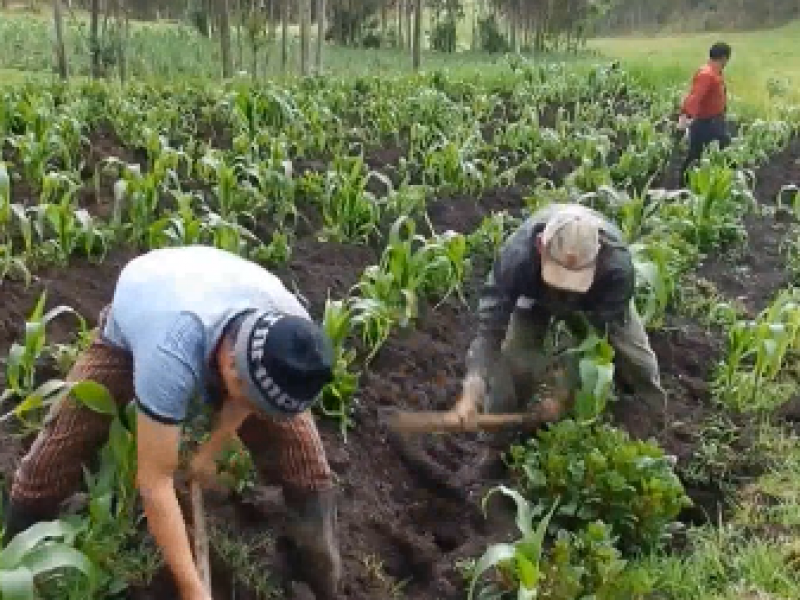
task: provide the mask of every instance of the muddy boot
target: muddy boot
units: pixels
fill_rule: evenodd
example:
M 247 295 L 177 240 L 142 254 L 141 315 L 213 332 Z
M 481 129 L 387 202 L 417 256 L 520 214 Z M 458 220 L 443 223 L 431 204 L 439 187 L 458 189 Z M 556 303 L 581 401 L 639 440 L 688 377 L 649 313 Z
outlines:
M 301 575 L 316 595 L 317 600 L 334 600 L 337 596 L 342 567 L 338 544 L 338 520 L 335 489 L 319 492 L 284 489 L 284 496 L 289 515 L 288 533 L 296 555 L 296 563 Z

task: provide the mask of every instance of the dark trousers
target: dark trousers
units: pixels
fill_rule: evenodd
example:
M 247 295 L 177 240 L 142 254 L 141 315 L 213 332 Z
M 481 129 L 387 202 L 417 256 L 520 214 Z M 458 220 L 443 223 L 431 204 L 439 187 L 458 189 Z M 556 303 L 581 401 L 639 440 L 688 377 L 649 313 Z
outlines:
M 685 160 L 681 169 L 681 181 L 686 184 L 686 172 L 692 165 L 702 157 L 703 153 L 706 149 L 713 141 L 717 141 L 720 147 L 723 148 L 729 145 L 731 141 L 726 122 L 723 116 L 705 118 L 701 119 L 697 118 L 692 121 L 689 130 L 689 149 Z

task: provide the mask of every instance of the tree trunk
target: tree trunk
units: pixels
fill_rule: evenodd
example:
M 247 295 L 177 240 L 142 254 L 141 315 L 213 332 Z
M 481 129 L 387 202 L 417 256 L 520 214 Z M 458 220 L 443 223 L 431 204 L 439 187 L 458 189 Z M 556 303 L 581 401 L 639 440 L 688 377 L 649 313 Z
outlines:
M 317 29 L 316 52 L 316 71 L 318 75 L 321 75 L 323 71 L 323 52 L 325 31 L 326 19 L 326 5 L 325 0 L 317 0 Z
M 402 48 L 405 44 L 404 39 L 404 29 L 403 25 L 404 19 L 404 10 L 405 0 L 397 0 L 397 17 L 398 37 L 397 41 L 398 47 Z
M 219 0 L 219 17 L 220 37 L 221 49 L 222 71 L 222 76 L 225 80 L 230 77 L 232 73 L 232 66 L 231 45 L 229 19 L 229 7 L 228 0 Z
M 274 44 L 277 39 L 277 20 L 275 12 L 275 3 L 279 0 L 270 0 L 269 9 L 269 38 L 270 44 Z
M 53 12 L 55 35 L 55 52 L 58 72 L 61 79 L 66 81 L 68 77 L 67 59 L 63 34 L 63 21 L 61 0 L 53 0 Z
M 100 0 L 91 0 L 90 31 L 89 44 L 90 42 L 91 70 L 91 77 L 95 79 L 100 76 L 100 64 L 99 29 L 99 22 Z
M 119 25 L 118 28 L 119 33 L 117 41 L 117 57 L 119 68 L 120 81 L 124 83 L 127 79 L 127 44 L 130 34 L 130 22 L 127 9 L 123 4 L 124 0 L 117 0 L 117 17 Z
M 289 2 L 292 0 L 281 0 L 281 32 L 282 36 L 281 45 L 281 67 L 284 74 L 287 72 L 288 64 L 288 38 Z
M 237 32 L 237 48 L 238 52 L 237 69 L 242 69 L 244 65 L 244 42 L 243 40 L 246 29 L 246 24 L 245 13 L 243 4 L 243 0 L 237 0 L 238 23 Z
M 300 10 L 300 42 L 301 46 L 300 53 L 300 72 L 303 77 L 309 74 L 309 14 L 310 0 L 300 0 L 299 6 Z
M 414 33 L 413 62 L 413 67 L 416 72 L 420 69 L 421 61 L 422 26 L 422 0 L 415 0 L 414 15 Z
M 406 29 L 408 33 L 407 38 L 407 47 L 409 50 L 413 50 L 413 45 L 415 33 L 412 22 L 412 17 L 413 7 L 416 0 L 407 0 L 406 5 Z

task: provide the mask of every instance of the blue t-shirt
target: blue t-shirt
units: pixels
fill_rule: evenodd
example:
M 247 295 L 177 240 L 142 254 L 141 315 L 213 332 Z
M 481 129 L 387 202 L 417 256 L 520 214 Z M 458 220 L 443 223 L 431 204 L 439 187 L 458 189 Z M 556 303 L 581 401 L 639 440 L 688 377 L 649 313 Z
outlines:
M 308 314 L 296 296 L 289 291 L 278 278 L 258 265 L 225 251 L 203 245 L 155 250 L 134 259 L 121 271 L 103 334 L 105 341 L 132 352 L 134 367 L 134 387 L 138 405 L 146 414 L 162 422 L 176 424 L 185 420 L 191 400 L 197 392 L 204 396 L 213 377 L 210 367 L 214 352 L 225 328 L 231 319 L 249 309 L 271 309 L 306 318 Z

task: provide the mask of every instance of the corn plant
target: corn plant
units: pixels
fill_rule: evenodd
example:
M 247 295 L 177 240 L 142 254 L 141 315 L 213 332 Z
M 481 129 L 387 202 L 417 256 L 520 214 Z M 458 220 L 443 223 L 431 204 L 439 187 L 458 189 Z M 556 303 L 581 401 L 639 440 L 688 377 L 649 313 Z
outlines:
M 520 225 L 520 220 L 509 215 L 506 211 L 492 213 L 485 217 L 478 228 L 467 236 L 467 245 L 470 256 L 481 255 L 488 259 L 494 260 L 495 256 L 510 233 Z
M 636 243 L 629 246 L 636 275 L 636 287 L 637 293 L 635 299 L 639 312 L 645 325 L 651 327 L 657 327 L 663 324 L 667 308 L 674 295 L 676 286 L 676 278 L 673 263 L 674 250 L 668 246 L 652 244 Z
M 0 401 L 10 398 L 27 399 L 15 407 L 14 414 L 20 416 L 32 408 L 40 406 L 42 398 L 34 393 L 35 389 L 37 365 L 46 349 L 46 328 L 48 324 L 61 315 L 70 314 L 77 318 L 82 332 L 86 332 L 86 322 L 73 308 L 61 305 L 46 312 L 44 309 L 48 292 L 44 291 L 40 296 L 32 312 L 26 321 L 24 336 L 22 343 L 14 342 L 9 351 L 6 367 L 6 389 L 1 397 Z
M 684 224 L 687 233 L 700 250 L 707 250 L 719 244 L 740 240 L 745 234 L 740 218 L 755 207 L 756 202 L 747 182 L 747 175 L 742 171 L 714 165 L 707 161 L 689 173 L 689 188 L 693 193 L 690 214 Z
M 331 340 L 334 348 L 334 380 L 323 388 L 319 405 L 319 409 L 325 416 L 334 418 L 339 421 L 341 433 L 346 438 L 347 429 L 353 425 L 351 414 L 353 397 L 358 387 L 359 374 L 352 369 L 356 358 L 356 351 L 344 347 L 351 332 L 353 314 L 347 302 L 343 300 L 334 301 L 327 299 L 325 306 L 323 320 L 323 327 L 326 333 Z
M 477 580 L 490 568 L 498 569 L 506 588 L 518 591 L 518 598 L 535 598 L 541 582 L 541 566 L 544 550 L 545 535 L 558 503 L 555 503 L 546 516 L 536 523 L 534 507 L 517 491 L 501 485 L 489 491 L 483 500 L 484 511 L 486 503 L 493 493 L 498 491 L 514 500 L 516 507 L 516 525 L 522 537 L 514 543 L 501 543 L 490 546 L 483 554 L 476 564 L 468 592 L 468 600 L 474 600 Z
M 153 222 L 149 227 L 147 236 L 149 248 L 159 248 L 171 245 L 191 245 L 201 243 L 203 235 L 204 221 L 195 213 L 192 205 L 195 198 L 192 194 L 172 191 L 178 205 L 177 210 L 171 215 L 165 216 Z
M 93 472 L 84 468 L 84 475 L 89 497 L 89 503 L 85 529 L 77 544 L 101 570 L 94 583 L 92 591 L 94 596 L 117 594 L 126 587 L 125 573 L 120 564 L 120 559 L 125 547 L 136 535 L 140 519 L 136 513 L 136 488 L 135 484 L 136 466 L 136 412 L 134 402 L 120 408 L 104 386 L 87 380 L 72 386 L 70 392 L 73 398 L 95 411 L 105 415 L 110 419 L 109 437 L 100 452 L 100 467 Z
M 588 327 L 586 334 L 581 336 L 582 340 L 578 346 L 564 351 L 566 355 L 575 354 L 578 359 L 578 374 L 579 387 L 576 394 L 573 410 L 577 420 L 582 423 L 594 422 L 603 416 L 612 390 L 614 375 L 614 350 L 605 338 L 599 336 Z
M 737 321 L 729 331 L 725 358 L 717 367 L 714 380 L 714 393 L 719 400 L 740 411 L 762 408 L 759 396 L 765 385 L 774 382 L 779 376 L 788 355 L 800 347 L 800 307 L 796 289 L 783 290 L 772 304 L 765 309 L 752 321 Z
M 326 174 L 322 198 L 323 228 L 319 239 L 326 241 L 363 243 L 376 234 L 380 218 L 380 207 L 372 193 L 367 190 L 368 175 L 360 158 L 353 159 L 337 159 L 332 170 Z

